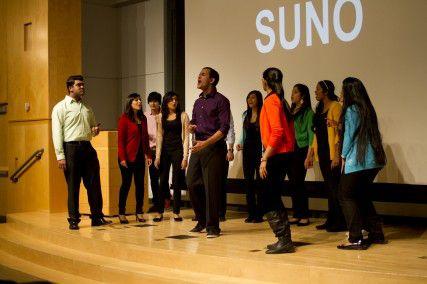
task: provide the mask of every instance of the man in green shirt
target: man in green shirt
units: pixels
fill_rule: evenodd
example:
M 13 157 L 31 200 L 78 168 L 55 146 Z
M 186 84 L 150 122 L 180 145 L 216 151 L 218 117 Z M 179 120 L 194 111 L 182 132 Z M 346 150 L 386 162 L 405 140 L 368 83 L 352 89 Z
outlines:
M 96 124 L 94 115 L 92 109 L 83 103 L 82 98 L 84 94 L 84 78 L 80 75 L 69 76 L 66 82 L 68 93 L 63 100 L 56 104 L 52 111 L 52 137 L 59 168 L 64 171 L 65 176 L 68 187 L 68 210 L 69 216 L 68 220 L 70 230 L 79 230 L 78 223 L 80 222 L 79 203 L 79 193 L 81 178 L 86 188 L 91 212 L 92 226 L 99 226 L 112 223 L 104 219 L 102 211 L 102 195 L 100 181 L 100 170 L 99 161 L 95 150 L 90 143 L 91 138 L 99 134 L 99 124 Z

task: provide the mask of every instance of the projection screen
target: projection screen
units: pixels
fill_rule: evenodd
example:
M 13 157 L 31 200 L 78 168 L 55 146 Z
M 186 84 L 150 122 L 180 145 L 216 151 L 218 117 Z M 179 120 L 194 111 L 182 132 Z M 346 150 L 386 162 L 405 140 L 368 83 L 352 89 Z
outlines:
M 427 184 L 427 129 L 426 125 L 427 87 L 427 22 L 425 16 L 427 0 L 323 0 L 303 1 L 289 0 L 283 1 L 267 0 L 185 0 L 186 102 L 186 110 L 190 116 L 193 104 L 199 93 L 196 87 L 197 76 L 203 66 L 211 66 L 220 72 L 218 90 L 230 99 L 237 137 L 240 136 L 242 124 L 241 114 L 246 108 L 245 98 L 249 91 L 256 89 L 261 90 L 261 74 L 267 67 L 274 66 L 283 70 L 286 98 L 290 102 L 290 92 L 294 84 L 303 83 L 309 86 L 313 105 L 315 107 L 314 89 L 318 81 L 328 79 L 335 83 L 338 95 L 343 79 L 348 76 L 358 77 L 365 83 L 379 117 L 381 131 L 389 163 L 377 178 L 379 182 L 411 184 Z M 239 152 L 230 167 L 229 178 L 242 178 L 242 158 Z M 316 168 L 308 173 L 308 180 L 321 180 L 320 171 Z

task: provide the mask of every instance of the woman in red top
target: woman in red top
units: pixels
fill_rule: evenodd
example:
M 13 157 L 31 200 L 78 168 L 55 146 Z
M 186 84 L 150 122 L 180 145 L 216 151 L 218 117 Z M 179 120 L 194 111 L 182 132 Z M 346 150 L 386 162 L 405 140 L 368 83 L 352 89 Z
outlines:
M 294 129 L 289 106 L 284 97 L 284 92 L 282 84 L 283 76 L 282 72 L 276 68 L 269 68 L 264 71 L 262 82 L 263 88 L 267 93 L 260 115 L 260 126 L 262 143 L 265 150 L 262 156 L 260 166 L 260 175 L 264 182 L 263 198 L 264 200 L 264 211 L 270 226 L 278 239 L 276 243 L 267 246 L 266 254 L 285 253 L 290 253 L 296 251 L 291 239 L 291 234 L 287 211 L 282 201 L 281 196 L 284 178 L 289 170 L 291 160 L 291 156 L 295 146 L 295 138 Z
M 147 126 L 147 120 L 142 111 L 142 104 L 141 97 L 136 93 L 132 93 L 127 97 L 125 111 L 119 119 L 118 132 L 118 154 L 119 166 L 122 178 L 122 184 L 120 188 L 119 199 L 119 217 L 120 223 L 126 224 L 128 221 L 125 216 L 126 206 L 126 202 L 129 191 L 131 185 L 132 175 L 134 176 L 135 186 L 136 208 L 136 220 L 140 222 L 145 222 L 143 215 L 144 183 L 145 173 L 145 165 L 150 166 L 152 161 L 149 146 Z

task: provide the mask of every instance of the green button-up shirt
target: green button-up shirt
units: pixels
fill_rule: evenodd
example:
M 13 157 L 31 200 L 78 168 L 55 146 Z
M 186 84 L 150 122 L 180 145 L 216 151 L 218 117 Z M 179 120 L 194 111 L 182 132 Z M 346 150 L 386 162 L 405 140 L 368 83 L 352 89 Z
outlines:
M 91 108 L 88 106 L 81 100 L 79 102 L 67 95 L 64 99 L 55 105 L 52 111 L 52 136 L 57 160 L 65 159 L 63 144 L 64 142 L 77 141 L 90 141 L 92 137 L 92 133 L 91 128 L 96 126 L 95 116 Z

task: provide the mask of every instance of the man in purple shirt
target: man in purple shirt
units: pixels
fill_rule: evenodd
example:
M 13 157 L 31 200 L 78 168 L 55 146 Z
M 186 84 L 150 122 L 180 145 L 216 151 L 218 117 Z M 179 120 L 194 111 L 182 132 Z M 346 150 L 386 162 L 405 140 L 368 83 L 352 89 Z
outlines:
M 198 223 L 190 232 L 201 232 L 206 228 L 208 239 L 220 236 L 219 219 L 219 214 L 221 199 L 221 191 L 224 172 L 223 167 L 227 151 L 225 140 L 230 126 L 230 104 L 228 99 L 216 91 L 216 86 L 219 80 L 219 75 L 217 71 L 209 67 L 205 67 L 201 71 L 198 77 L 197 88 L 203 91 L 194 104 L 191 122 L 189 128 L 190 132 L 195 134 L 187 174 L 187 185 L 190 193 L 190 197 Z

